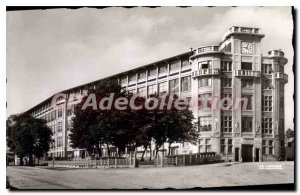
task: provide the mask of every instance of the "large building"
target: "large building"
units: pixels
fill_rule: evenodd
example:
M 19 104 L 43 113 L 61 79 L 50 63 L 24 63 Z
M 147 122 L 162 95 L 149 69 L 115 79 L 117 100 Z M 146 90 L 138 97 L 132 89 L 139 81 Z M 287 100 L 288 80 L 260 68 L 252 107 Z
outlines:
M 282 50 L 271 50 L 265 55 L 261 55 L 261 41 L 264 36 L 258 28 L 232 26 L 224 35 L 221 43 L 217 45 L 200 47 L 181 54 L 112 76 L 118 78 L 123 88 L 132 93 L 148 97 L 154 94 L 162 95 L 168 93 L 174 93 L 182 97 L 186 97 L 198 105 L 192 107 L 193 114 L 198 121 L 199 140 L 197 146 L 189 143 L 178 144 L 173 147 L 172 154 L 179 154 L 205 152 L 215 152 L 222 155 L 225 160 L 236 161 L 260 161 L 277 160 L 283 157 L 284 151 L 284 86 L 288 79 L 288 75 L 284 73 L 284 66 L 287 62 Z M 54 95 L 27 111 L 35 117 L 46 119 L 53 132 L 55 142 L 48 155 L 58 157 L 71 156 L 80 157 L 83 150 L 70 148 L 68 136 L 75 105 L 81 99 L 59 100 L 59 107 L 52 107 L 51 100 Z M 233 101 L 239 99 L 246 99 L 246 104 L 235 109 L 219 109 L 213 107 L 213 103 L 203 106 L 203 99 L 207 97 L 212 100 L 225 97 L 231 98 Z M 87 87 L 95 86 L 99 80 L 60 92 L 67 94 L 76 94 L 82 97 L 86 92 Z

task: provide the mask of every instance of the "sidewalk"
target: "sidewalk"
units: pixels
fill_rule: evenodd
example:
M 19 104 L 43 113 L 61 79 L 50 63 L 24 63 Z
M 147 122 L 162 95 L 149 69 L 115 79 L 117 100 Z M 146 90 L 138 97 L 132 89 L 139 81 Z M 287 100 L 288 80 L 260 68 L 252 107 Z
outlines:
M 128 168 L 106 169 L 73 169 L 61 168 L 39 167 L 7 167 L 7 176 L 9 177 L 10 185 L 19 189 L 140 189 L 147 188 L 152 189 L 175 188 L 179 189 L 199 187 L 212 187 L 235 186 L 273 184 L 294 183 L 294 162 L 282 162 L 244 163 L 227 163 L 180 167 L 148 168 Z M 260 169 L 261 165 L 276 165 L 280 165 L 283 169 Z

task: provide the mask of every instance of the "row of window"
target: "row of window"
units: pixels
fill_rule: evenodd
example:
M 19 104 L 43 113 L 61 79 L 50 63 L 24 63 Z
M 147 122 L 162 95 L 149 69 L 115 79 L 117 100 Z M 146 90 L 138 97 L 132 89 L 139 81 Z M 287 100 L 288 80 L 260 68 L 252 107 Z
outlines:
M 211 131 L 212 131 L 212 117 L 208 116 L 203 116 L 198 118 L 198 129 L 200 132 Z M 225 115 L 221 117 L 221 132 L 229 132 L 229 133 L 233 131 L 232 116 Z M 244 116 L 246 117 L 242 117 L 241 132 L 253 132 L 254 128 L 253 121 L 253 117 L 252 117 Z M 265 134 L 272 134 L 273 132 L 273 123 L 272 118 L 264 117 L 262 123 L 262 133 Z M 281 121 L 281 128 L 283 128 L 283 121 Z
M 170 63 L 169 70 L 171 72 L 177 71 L 180 69 L 180 65 L 182 70 L 183 69 L 190 67 L 191 65 L 188 60 L 189 59 L 186 59 L 182 61 L 174 61 Z M 136 81 L 136 79 L 141 80 L 146 78 L 146 71 L 139 71 L 137 75 L 135 74 L 129 75 L 128 78 L 128 82 L 131 83 Z M 158 73 L 159 75 L 164 74 L 168 72 L 168 65 L 162 65 L 158 67 Z M 155 67 L 148 69 L 148 77 L 153 77 L 157 75 L 157 68 Z M 127 78 L 125 77 L 121 79 L 121 83 L 124 84 L 128 83 L 127 82 Z
M 221 139 L 220 142 L 220 153 L 223 154 L 232 154 L 233 152 L 233 139 L 227 138 L 229 139 Z M 262 140 L 262 153 L 265 155 L 273 155 L 274 153 L 274 141 L 272 140 Z M 209 138 L 207 139 L 199 139 L 199 151 L 200 153 L 207 152 L 211 152 L 211 139 Z
M 231 93 L 224 93 L 222 94 L 223 108 L 228 108 L 229 104 L 231 105 L 236 104 L 241 107 L 242 110 L 253 110 L 253 95 L 247 95 L 243 94 L 240 100 L 240 102 L 233 102 L 232 95 Z M 203 94 L 199 94 L 198 97 L 198 109 L 202 110 L 203 109 L 211 109 L 212 107 L 213 100 L 212 95 L 212 93 L 205 93 Z M 223 98 L 228 98 L 226 99 Z M 235 106 L 237 105 L 233 105 Z
M 211 87 L 212 85 L 212 79 L 213 78 L 209 77 L 198 78 L 198 86 L 199 88 L 206 87 Z M 185 77 L 181 78 L 182 86 L 182 91 L 189 91 L 191 87 L 191 77 L 189 76 L 187 77 Z M 253 89 L 254 80 L 252 78 L 250 79 L 243 79 L 241 80 L 241 84 L 242 88 Z M 223 77 L 221 80 L 222 89 L 223 88 L 232 88 L 232 78 Z M 177 93 L 179 90 L 178 85 L 179 87 L 179 79 L 175 79 L 170 81 L 170 89 L 174 88 L 174 93 Z M 265 79 L 262 82 L 262 89 L 271 89 L 273 88 L 271 80 Z M 284 91 L 284 86 L 281 82 L 280 89 L 280 90 Z M 162 86 L 161 87 L 165 86 L 167 85 L 163 83 L 161 84 Z
M 56 120 L 58 118 L 62 117 L 62 108 L 59 108 L 57 111 L 55 110 L 44 115 L 45 116 L 39 117 L 42 119 L 47 120 L 45 121 L 50 122 Z
M 166 82 L 158 83 L 158 87 L 156 87 L 156 84 L 147 86 L 148 94 L 150 97 L 158 93 L 160 95 L 166 94 L 168 91 L 168 87 L 167 82 L 168 84 L 167 80 Z M 181 77 L 181 92 L 187 92 L 191 90 L 191 76 Z M 169 91 L 171 93 L 179 93 L 179 80 L 178 78 L 169 81 Z M 137 89 L 137 94 L 141 96 L 146 97 L 146 87 L 141 87 Z M 135 90 L 129 90 L 129 94 L 135 94 Z
M 232 62 L 230 61 L 222 61 L 221 64 L 221 70 L 227 72 L 231 72 L 232 70 Z M 265 74 L 272 74 L 274 72 L 272 68 L 272 64 L 262 64 L 262 73 Z M 211 61 L 206 61 L 202 62 L 199 62 L 198 65 L 198 69 L 207 69 L 212 68 L 212 65 Z M 246 62 L 242 62 L 241 65 L 241 69 L 244 70 L 252 70 L 252 63 Z M 279 72 L 284 72 L 284 68 L 283 66 L 279 66 Z

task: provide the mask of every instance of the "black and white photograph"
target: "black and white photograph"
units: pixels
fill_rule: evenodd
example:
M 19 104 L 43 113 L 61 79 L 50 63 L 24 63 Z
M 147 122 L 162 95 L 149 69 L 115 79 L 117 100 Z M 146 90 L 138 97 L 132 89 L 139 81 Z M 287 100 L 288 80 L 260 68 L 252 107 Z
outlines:
M 210 7 L 200 6 L 120 7 L 20 7 L 6 6 L 6 187 L 9 191 L 36 190 L 201 190 L 295 190 L 296 169 L 295 146 L 295 71 L 295 19 L 297 10 L 291 6 L 218 6 Z

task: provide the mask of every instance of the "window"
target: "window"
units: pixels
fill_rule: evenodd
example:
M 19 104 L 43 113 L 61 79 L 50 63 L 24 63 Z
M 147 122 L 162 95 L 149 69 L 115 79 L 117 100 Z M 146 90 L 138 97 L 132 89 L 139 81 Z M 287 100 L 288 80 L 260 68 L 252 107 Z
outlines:
M 62 122 L 58 122 L 57 125 L 57 132 L 62 132 Z
M 146 97 L 146 87 L 141 87 L 137 89 L 137 92 L 138 96 L 145 97 Z
M 222 78 L 222 87 L 227 88 L 231 88 L 232 86 L 232 78 Z
M 262 105 L 262 110 L 265 111 L 272 111 L 272 96 L 264 95 L 263 94 Z
M 230 61 L 222 61 L 221 64 L 221 70 L 224 71 L 230 71 L 231 73 L 232 69 L 232 62 Z
M 222 104 L 224 110 L 225 109 L 229 109 L 231 106 L 233 102 L 232 99 L 232 94 L 230 93 L 222 93 L 223 106 Z
M 178 93 L 179 91 L 179 79 L 174 79 L 169 81 L 169 85 L 170 93 Z
M 211 98 L 212 94 L 211 93 L 207 93 L 205 94 L 199 94 L 198 99 L 198 108 L 201 109 L 211 109 L 212 103 L 212 96 Z
M 253 88 L 253 79 L 242 79 L 242 88 L 246 88 L 251 89 Z
M 135 95 L 136 94 L 136 90 L 134 89 L 130 89 L 132 90 L 128 90 L 128 95 L 131 96 Z
M 70 107 L 68 110 L 67 108 L 67 116 L 71 116 L 72 115 L 72 111 Z
M 141 80 L 146 78 L 146 72 L 144 71 L 140 72 L 138 74 L 138 80 Z
M 159 67 L 159 75 L 166 73 L 167 73 L 168 70 L 168 66 L 167 65 L 163 65 Z
M 134 74 L 132 75 L 130 75 L 128 79 L 129 79 L 129 84 L 135 83 L 136 81 L 136 75 Z
M 204 153 L 205 152 L 204 147 L 204 139 L 199 139 L 199 153 Z
M 56 111 L 54 110 L 51 114 L 51 121 L 55 120 L 56 118 Z
M 267 150 L 266 140 L 262 140 L 262 151 L 263 155 L 266 155 L 267 153 L 266 148 Z
M 280 109 L 284 109 L 284 96 L 280 96 Z
M 253 102 L 253 97 L 252 95 L 248 95 L 242 94 L 242 100 L 241 98 L 242 108 L 244 110 L 251 110 L 253 109 L 253 105 L 252 100 Z
M 279 85 L 280 91 L 284 91 L 284 84 L 283 83 L 279 83 Z
M 204 87 L 211 87 L 212 83 L 212 79 L 211 78 L 203 77 L 205 78 L 200 78 L 198 81 L 199 85 L 198 86 L 199 88 Z
M 221 142 L 221 154 L 225 154 L 226 147 L 225 140 L 226 139 L 222 139 L 220 140 Z
M 279 72 L 284 73 L 284 66 L 280 65 L 279 68 Z
M 246 62 L 242 62 L 241 65 L 241 69 L 244 70 L 252 70 L 252 63 Z
M 186 59 L 182 61 L 182 69 L 190 67 L 190 64 L 188 59 Z
M 62 109 L 61 106 L 58 110 L 58 118 L 62 117 Z
M 64 137 L 60 136 L 58 137 L 57 138 L 57 147 L 62 147 L 63 143 L 63 138 Z
M 262 70 L 263 74 L 271 74 L 272 72 L 272 64 L 263 64 L 262 66 Z
M 211 61 L 205 61 L 203 62 L 199 62 L 198 65 L 198 69 L 207 69 L 211 68 Z
M 123 77 L 122 79 L 121 77 L 121 85 L 126 85 L 127 83 L 127 77 Z
M 191 89 L 191 76 L 185 76 L 187 77 L 182 77 L 181 80 L 181 91 L 183 92 L 190 91 Z
M 242 117 L 242 132 L 250 132 L 254 131 L 252 130 L 253 124 L 253 118 L 251 117 Z
M 174 72 L 179 70 L 179 68 L 180 62 L 178 61 L 173 61 L 170 65 L 170 69 L 169 67 L 170 71 L 170 72 Z
M 262 89 L 272 89 L 272 81 L 268 79 L 264 79 L 263 81 L 262 79 Z
M 151 68 L 153 69 L 148 70 L 148 77 L 153 77 L 157 75 L 157 69 L 155 68 Z
M 272 122 L 272 118 L 268 118 L 266 117 L 261 120 L 263 120 L 262 123 L 262 132 L 265 134 L 272 134 L 272 127 L 273 129 Z
M 206 139 L 205 143 L 206 145 L 206 151 L 204 152 L 211 152 L 211 139 Z
M 227 154 L 232 154 L 233 144 L 232 143 L 232 139 L 228 139 L 227 142 L 227 146 L 228 144 L 227 149 Z
M 269 155 L 273 155 L 273 140 L 269 140 Z
M 221 131 L 224 132 L 232 132 L 232 116 L 222 116 L 221 127 Z
M 204 117 L 200 117 L 198 118 L 199 126 L 199 130 L 200 132 L 207 131 L 211 131 L 211 125 L 212 121 L 210 116 L 206 116 Z
M 157 92 L 157 88 L 156 85 L 152 85 L 148 86 L 148 96 L 151 97 L 155 96 Z
M 158 88 L 159 95 L 163 95 L 167 93 L 167 82 L 161 82 L 163 83 L 159 83 Z

